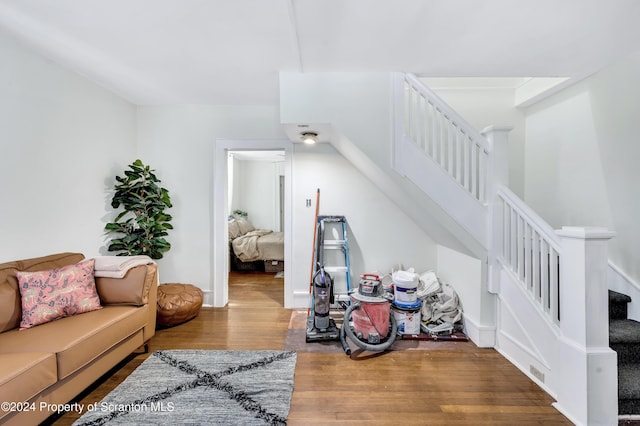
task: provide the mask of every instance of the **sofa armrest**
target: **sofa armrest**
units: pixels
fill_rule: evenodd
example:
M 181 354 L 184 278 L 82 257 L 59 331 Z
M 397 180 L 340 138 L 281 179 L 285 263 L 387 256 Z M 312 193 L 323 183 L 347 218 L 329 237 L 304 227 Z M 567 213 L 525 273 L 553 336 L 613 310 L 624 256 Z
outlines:
M 143 337 L 146 344 L 155 334 L 157 305 L 157 291 L 158 281 L 157 264 L 153 264 L 141 265 L 130 269 L 123 278 L 95 277 L 96 286 L 101 302 L 102 306 L 115 305 L 125 305 L 140 306 L 147 311 L 147 317 L 146 324 L 143 329 Z
M 130 269 L 123 278 L 95 277 L 96 286 L 102 305 L 126 305 L 141 306 L 154 302 L 149 299 L 155 299 L 151 293 L 157 291 L 157 264 L 149 264 L 147 265 L 141 265 Z

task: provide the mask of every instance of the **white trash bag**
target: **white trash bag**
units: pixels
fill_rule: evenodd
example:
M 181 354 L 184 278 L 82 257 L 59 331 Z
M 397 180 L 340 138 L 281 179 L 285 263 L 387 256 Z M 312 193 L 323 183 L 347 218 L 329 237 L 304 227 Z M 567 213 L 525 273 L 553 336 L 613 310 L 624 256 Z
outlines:
M 422 300 L 421 317 L 422 322 L 429 323 L 444 322 L 454 324 L 462 320 L 463 313 L 460 304 L 459 298 L 453 287 L 447 283 L 442 283 L 432 270 L 421 275 L 418 290 L 418 297 Z
M 441 288 L 440 283 L 434 271 L 428 271 L 419 276 L 419 282 L 417 290 L 417 295 L 419 299 L 424 299 L 433 294 L 438 292 Z

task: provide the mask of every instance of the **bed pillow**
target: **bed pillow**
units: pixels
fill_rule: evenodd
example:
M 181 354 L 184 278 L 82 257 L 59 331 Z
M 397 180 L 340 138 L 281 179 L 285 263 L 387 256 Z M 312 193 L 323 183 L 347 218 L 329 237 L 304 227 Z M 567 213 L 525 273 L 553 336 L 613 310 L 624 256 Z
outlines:
M 239 237 L 241 235 L 239 225 L 237 221 L 238 220 L 233 219 L 228 222 L 228 226 L 229 238 L 232 239 Z
M 243 235 L 256 229 L 253 226 L 248 220 L 244 219 L 239 219 L 237 221 L 240 231 L 240 235 Z
M 61 318 L 95 310 L 102 308 L 96 289 L 94 275 L 94 258 L 79 263 L 58 268 L 34 272 L 26 272 L 16 271 L 21 296 L 22 314 L 20 325 L 20 331 Z

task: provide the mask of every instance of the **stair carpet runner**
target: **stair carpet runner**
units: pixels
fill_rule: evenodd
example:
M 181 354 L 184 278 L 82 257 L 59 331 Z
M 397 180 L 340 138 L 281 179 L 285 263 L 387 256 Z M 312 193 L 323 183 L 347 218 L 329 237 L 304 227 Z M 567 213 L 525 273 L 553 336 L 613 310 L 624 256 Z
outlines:
M 620 415 L 640 414 L 640 322 L 628 318 L 627 304 L 632 300 L 628 295 L 609 290 L 609 339 L 610 347 L 617 353 L 618 363 L 618 411 Z

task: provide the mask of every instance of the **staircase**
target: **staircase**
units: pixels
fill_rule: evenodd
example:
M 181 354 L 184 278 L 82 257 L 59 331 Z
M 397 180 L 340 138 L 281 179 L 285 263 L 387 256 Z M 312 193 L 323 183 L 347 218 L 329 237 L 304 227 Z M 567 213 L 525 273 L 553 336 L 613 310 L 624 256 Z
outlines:
M 628 295 L 609 290 L 609 336 L 610 346 L 618 355 L 618 407 L 620 415 L 636 414 L 640 412 L 640 322 L 628 318 L 627 311 L 627 306 L 632 300 Z
M 576 424 L 612 425 L 617 414 L 640 414 L 640 324 L 627 318 L 626 305 L 631 299 L 621 299 L 624 309 L 611 309 L 617 316 L 611 322 L 611 332 L 607 326 L 606 274 L 607 262 L 606 241 L 614 235 L 603 228 L 564 227 L 559 231 L 552 228 L 508 188 L 506 127 L 487 128 L 479 134 L 432 92 L 412 75 L 399 77 L 396 90 L 401 101 L 396 109 L 400 114 L 396 119 L 395 156 L 403 165 L 398 171 L 416 184 L 487 248 L 487 272 L 488 292 L 497 295 L 496 348 L 558 400 L 555 406 Z M 586 389 L 579 397 L 575 397 L 576 388 Z M 618 402 L 616 398 L 616 374 L 618 378 Z M 446 186 L 444 176 L 454 185 Z M 618 370 L 614 350 L 618 353 Z

